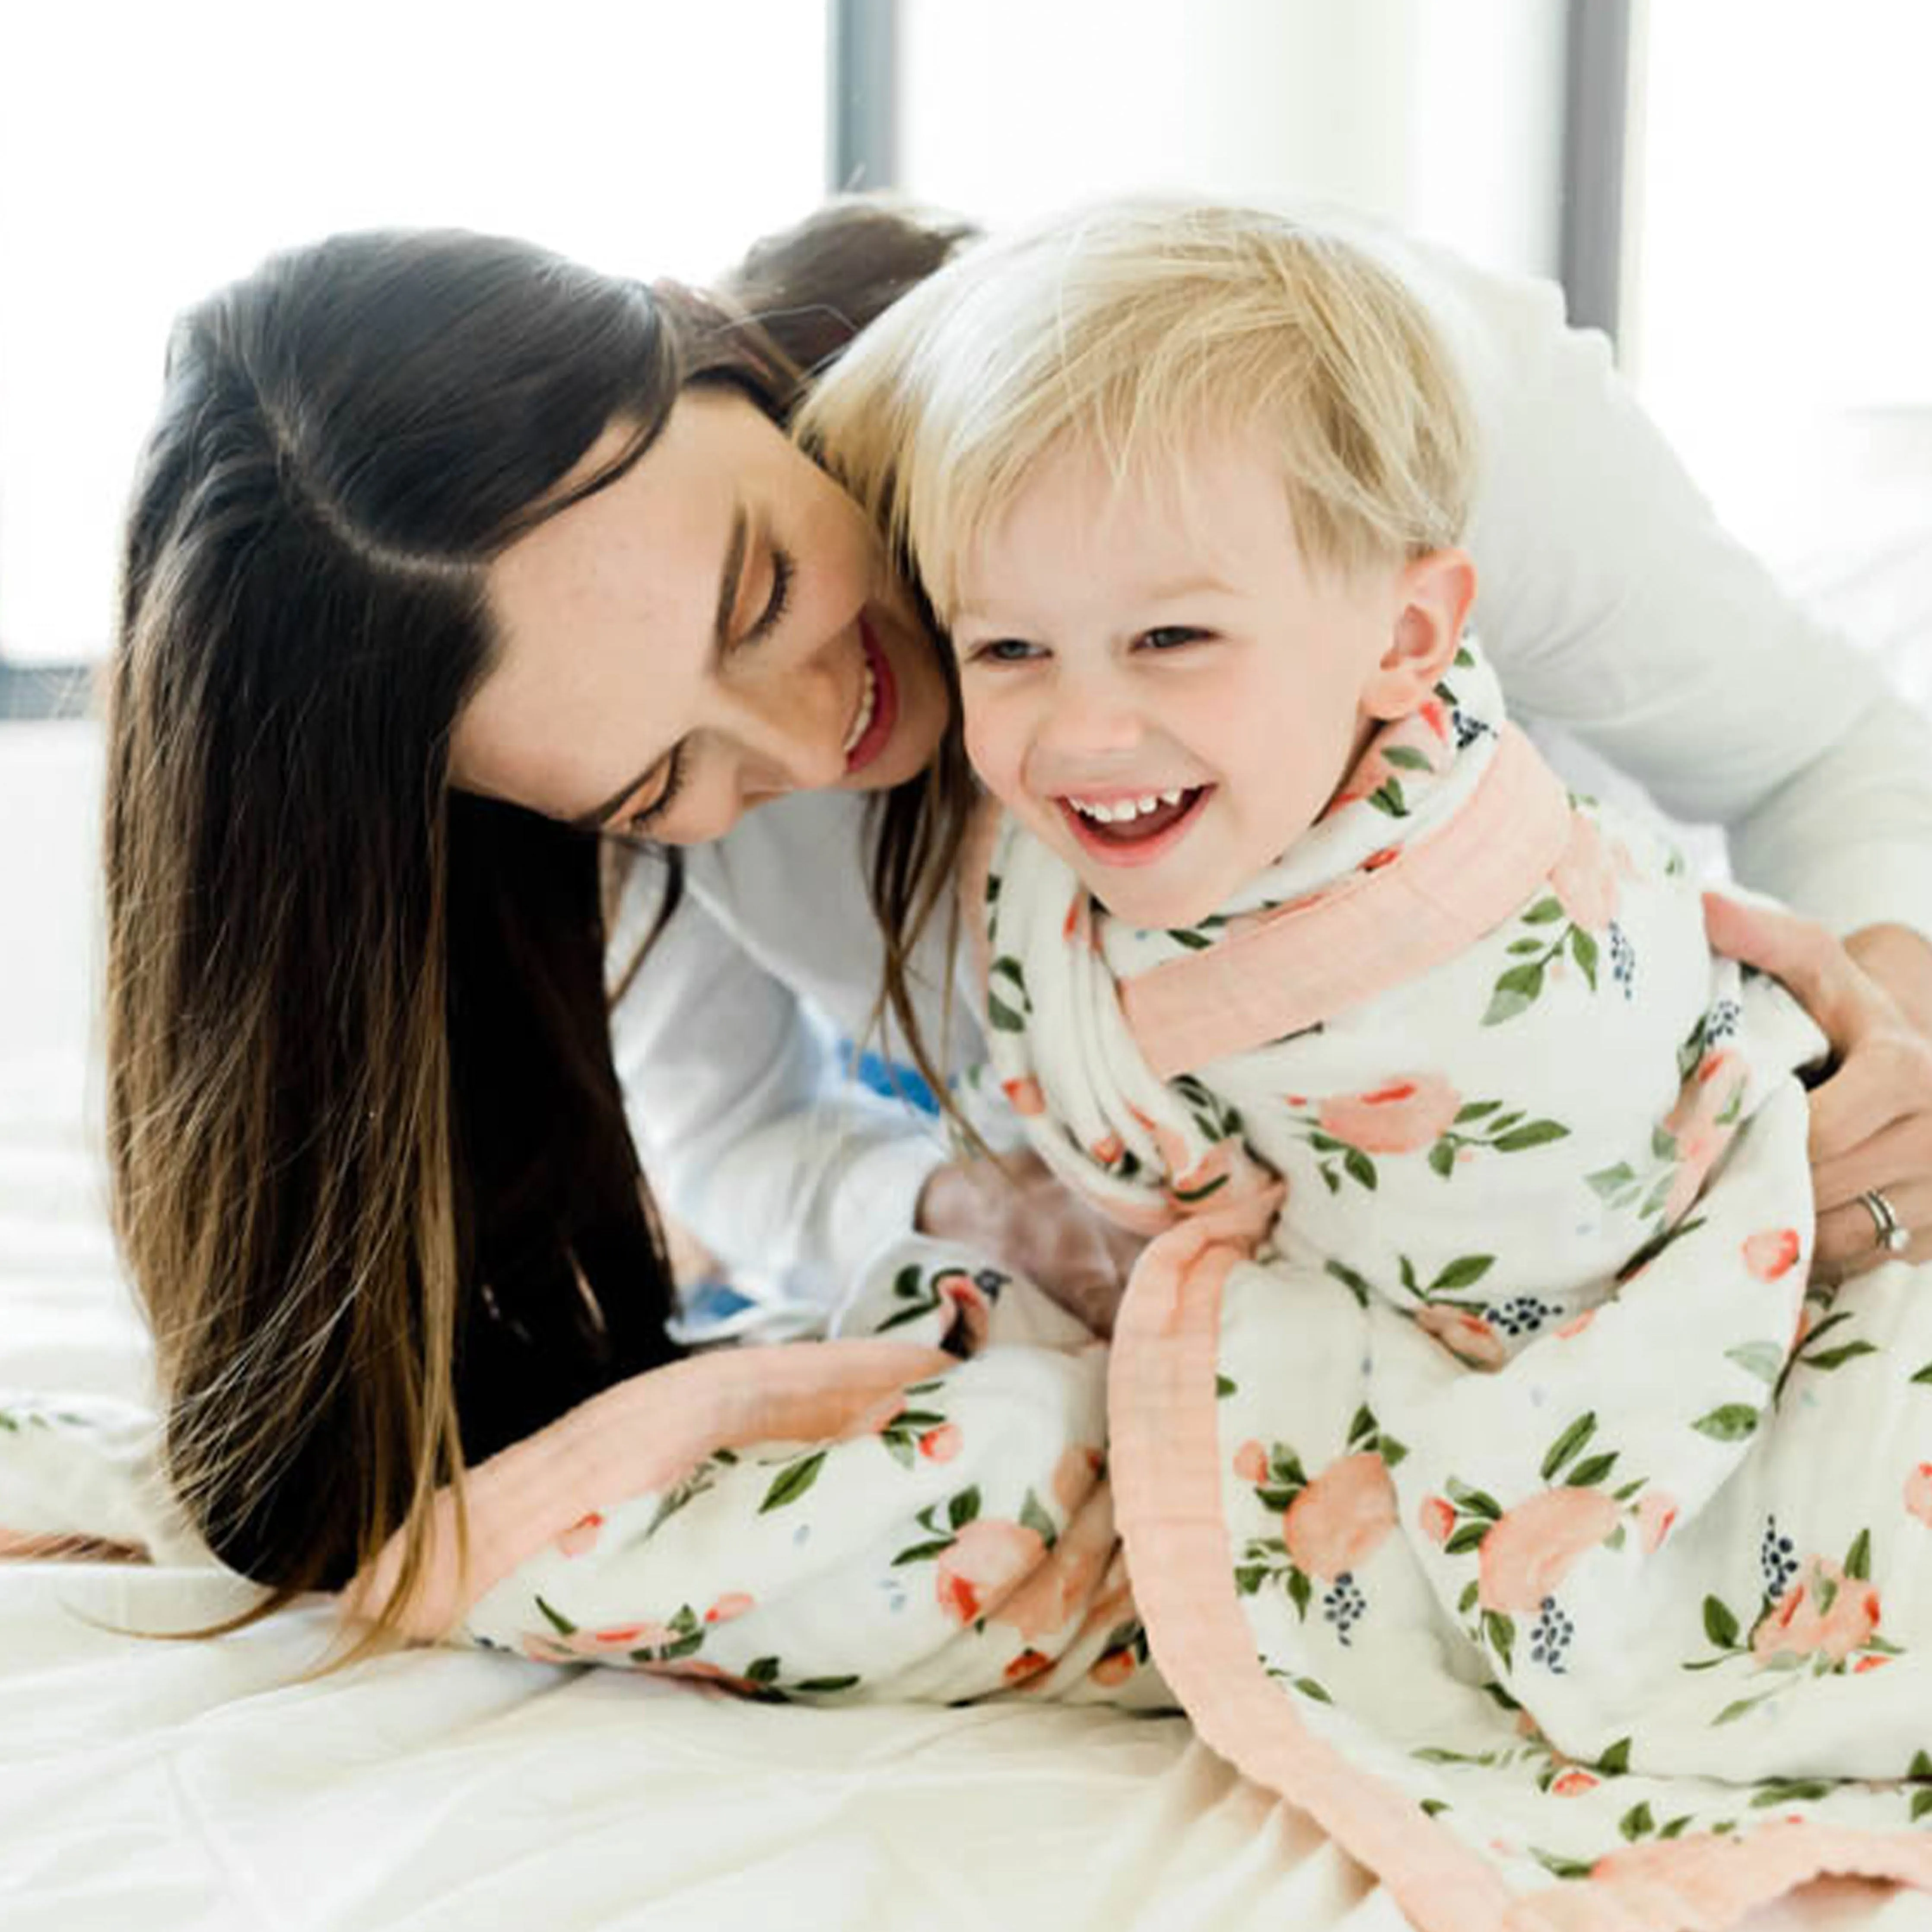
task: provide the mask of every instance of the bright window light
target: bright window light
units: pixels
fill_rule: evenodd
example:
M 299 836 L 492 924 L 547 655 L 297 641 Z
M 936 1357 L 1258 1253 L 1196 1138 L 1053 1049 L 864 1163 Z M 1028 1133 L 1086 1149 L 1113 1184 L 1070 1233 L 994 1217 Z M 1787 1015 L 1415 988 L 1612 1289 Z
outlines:
M 522 235 L 614 272 L 706 280 L 758 235 L 796 218 L 820 198 L 824 164 L 826 8 L 809 0 L 729 0 L 729 4 L 557 4 L 520 8 L 351 0 L 296 6 L 249 0 L 169 0 L 164 6 L 44 5 L 10 10 L 0 33 L 0 654 L 19 661 L 94 656 L 110 632 L 118 524 L 136 451 L 156 402 L 169 322 L 178 310 L 278 248 L 339 229 L 449 224 Z

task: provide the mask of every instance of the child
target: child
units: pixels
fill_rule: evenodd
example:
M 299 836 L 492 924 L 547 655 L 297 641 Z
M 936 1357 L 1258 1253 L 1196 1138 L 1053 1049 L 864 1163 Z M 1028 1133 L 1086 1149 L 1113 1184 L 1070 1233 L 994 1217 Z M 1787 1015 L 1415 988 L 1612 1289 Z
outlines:
M 1477 464 L 1453 363 L 1427 314 L 1363 239 L 1244 209 L 1132 206 L 1094 211 L 973 253 L 893 308 L 818 389 L 801 430 L 902 544 L 954 646 L 968 753 L 994 800 L 966 872 L 993 1071 L 1038 1151 L 1069 1181 L 1154 1242 L 1122 1306 L 1110 1389 L 1112 1463 L 1123 1534 L 1156 1661 L 1210 1740 L 1356 1843 L 1388 1777 L 1426 1810 L 1509 1817 L 1546 1869 L 1590 1865 L 1681 1814 L 1670 1837 L 1729 1831 L 1738 1806 L 1812 1797 L 1838 1822 L 1890 1820 L 1868 1792 L 1790 1780 L 1899 1778 L 1922 1742 L 1932 1683 L 1906 1654 L 1927 1618 L 1916 1543 L 1932 1513 L 1916 1468 L 1910 1271 L 1870 1277 L 1826 1351 L 1808 1350 L 1805 1272 L 1812 1232 L 1801 1066 L 1823 1042 L 1792 1000 L 1708 952 L 1697 890 L 1660 835 L 1566 793 L 1515 728 L 1466 622 L 1476 579 L 1460 540 Z M 1854 1685 L 1885 1664 L 1888 1696 Z

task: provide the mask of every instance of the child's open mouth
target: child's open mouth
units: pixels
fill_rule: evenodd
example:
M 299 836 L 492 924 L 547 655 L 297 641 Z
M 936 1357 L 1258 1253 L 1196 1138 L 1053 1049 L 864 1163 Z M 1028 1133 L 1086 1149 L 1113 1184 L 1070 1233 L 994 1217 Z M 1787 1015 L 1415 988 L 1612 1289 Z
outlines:
M 1214 788 L 1202 786 L 1095 800 L 1079 795 L 1062 796 L 1055 802 L 1082 848 L 1111 865 L 1134 865 L 1152 862 L 1178 840 Z

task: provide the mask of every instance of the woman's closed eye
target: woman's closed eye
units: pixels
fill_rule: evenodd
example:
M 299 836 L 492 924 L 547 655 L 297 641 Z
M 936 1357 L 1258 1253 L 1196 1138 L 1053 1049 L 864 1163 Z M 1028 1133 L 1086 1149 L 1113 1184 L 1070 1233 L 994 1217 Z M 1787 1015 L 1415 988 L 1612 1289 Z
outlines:
M 770 583 L 764 603 L 755 620 L 731 644 L 734 652 L 763 641 L 776 631 L 788 610 L 796 574 L 796 562 L 790 552 L 774 543 L 770 550 Z M 682 788 L 686 775 L 686 749 L 682 740 L 670 753 L 662 788 L 649 804 L 623 817 L 615 828 L 625 836 L 649 837 L 652 826 L 662 820 Z

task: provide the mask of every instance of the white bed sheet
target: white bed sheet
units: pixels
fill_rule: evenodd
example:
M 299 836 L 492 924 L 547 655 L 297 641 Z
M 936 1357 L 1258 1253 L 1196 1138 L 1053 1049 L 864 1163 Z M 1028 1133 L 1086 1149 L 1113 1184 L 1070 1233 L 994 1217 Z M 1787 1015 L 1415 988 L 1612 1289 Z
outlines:
M 299 1607 L 219 1642 L 166 1643 L 124 1634 L 215 1618 L 237 1601 L 219 1573 L 92 1564 L 0 1564 L 0 1924 L 8 1932 L 368 1932 L 783 1925 L 790 1932 L 1002 1927 L 1171 1932 L 1395 1932 L 1404 1923 L 1387 1895 L 1298 1814 L 1261 1796 L 1194 1742 L 1184 1720 L 1018 1706 L 825 1712 L 749 1705 L 691 1686 L 464 1654 L 408 1653 L 305 1680 L 327 1634 L 326 1612 Z M 106 1234 L 91 1118 L 92 829 L 98 748 L 91 727 L 0 727 L 0 902 L 14 913 L 0 950 L 0 1384 L 143 1398 L 148 1360 Z M 1932 514 L 1804 560 L 1794 580 L 1845 613 L 1911 689 L 1932 673 Z M 1833 1880 L 1754 1915 L 1749 1932 L 1932 1932 L 1932 1898 Z

